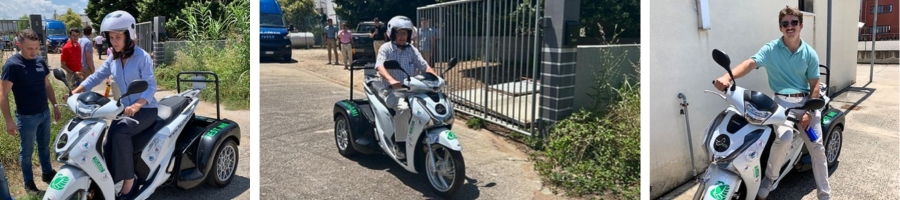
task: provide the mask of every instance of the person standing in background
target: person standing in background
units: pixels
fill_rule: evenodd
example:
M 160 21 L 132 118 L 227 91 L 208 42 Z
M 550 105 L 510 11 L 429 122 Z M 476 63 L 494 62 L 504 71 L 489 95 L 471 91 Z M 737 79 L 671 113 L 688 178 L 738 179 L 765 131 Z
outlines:
M 337 65 L 341 65 L 338 61 L 339 57 L 336 44 L 335 37 L 338 30 L 338 28 L 333 25 L 333 20 L 328 18 L 327 22 L 328 24 L 325 28 L 325 34 L 323 38 L 327 39 L 326 40 L 326 50 L 328 53 L 328 60 L 329 60 L 328 64 L 331 64 L 332 55 L 332 51 L 334 53 L 335 63 Z
M 350 64 L 352 59 L 352 32 L 348 28 L 347 23 L 341 23 L 341 29 L 338 33 L 338 39 L 341 46 L 341 55 L 345 64 L 345 69 L 349 69 Z
M 370 33 L 370 37 L 371 39 L 372 37 L 373 41 L 374 52 L 379 52 L 380 48 L 385 42 L 387 39 L 385 36 L 386 31 L 387 33 L 387 28 L 383 25 L 380 23 L 379 18 L 375 17 L 373 21 L 374 21 L 375 26 Z
M 86 77 L 92 74 L 95 70 L 94 65 L 94 61 L 92 56 L 93 50 L 93 43 L 91 39 L 92 33 L 92 27 L 86 25 L 83 29 L 84 35 L 77 41 L 80 45 L 81 51 L 81 58 L 82 72 L 84 75 Z

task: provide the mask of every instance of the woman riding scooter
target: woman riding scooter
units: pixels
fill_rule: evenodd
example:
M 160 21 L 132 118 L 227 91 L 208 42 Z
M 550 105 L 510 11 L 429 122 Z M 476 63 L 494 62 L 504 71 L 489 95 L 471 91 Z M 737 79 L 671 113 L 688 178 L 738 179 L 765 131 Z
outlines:
M 134 120 L 114 120 L 108 132 L 107 142 L 111 144 L 111 148 L 108 153 L 111 163 L 115 163 L 110 169 L 114 183 L 124 180 L 120 194 L 120 199 L 129 199 L 135 179 L 132 141 L 132 137 L 150 127 L 153 123 L 158 114 L 157 101 L 154 97 L 156 90 L 156 85 L 151 58 L 148 53 L 139 47 L 135 46 L 136 34 L 134 16 L 124 11 L 114 11 L 104 18 L 101 25 L 101 32 L 107 39 L 107 45 L 113 47 L 112 58 L 106 60 L 98 70 L 71 92 L 78 93 L 84 92 L 86 88 L 92 88 L 111 75 L 121 92 L 126 93 L 122 89 L 127 88 L 127 84 L 135 80 L 145 80 L 149 85 L 145 92 L 138 95 L 120 97 L 119 101 L 127 106 L 122 114 Z

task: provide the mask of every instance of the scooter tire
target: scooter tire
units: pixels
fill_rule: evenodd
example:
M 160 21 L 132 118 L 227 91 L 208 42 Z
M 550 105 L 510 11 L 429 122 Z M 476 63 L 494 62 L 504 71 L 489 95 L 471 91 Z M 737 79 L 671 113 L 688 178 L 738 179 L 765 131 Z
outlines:
M 466 180 L 465 169 L 465 162 L 462 155 L 460 151 L 454 151 L 450 150 L 449 152 L 455 166 L 454 181 L 450 186 L 448 190 L 444 192 L 437 190 L 433 185 L 429 185 L 432 191 L 439 196 L 446 198 L 451 198 L 456 192 L 463 184 Z M 423 171 L 419 173 L 422 174 L 427 181 L 431 184 L 426 171 Z M 422 162 L 427 162 L 423 158 Z M 425 164 L 423 163 L 423 167 Z
M 339 116 L 335 117 L 334 124 L 335 122 L 334 131 L 334 138 L 335 144 L 339 154 L 345 157 L 349 158 L 358 153 L 352 145 L 352 132 L 348 117 L 344 114 L 340 114 Z M 341 148 L 341 143 L 342 138 L 346 144 L 344 148 Z
M 826 139 L 824 144 L 825 148 L 827 166 L 830 168 L 834 166 L 839 158 L 841 150 L 843 143 L 843 138 L 842 140 L 843 132 L 842 127 L 834 127 L 828 135 L 827 139 Z M 828 154 L 831 150 L 831 148 L 837 148 L 837 152 L 835 152 L 834 159 L 828 159 Z M 837 140 L 838 144 L 832 144 L 833 140 Z
M 227 186 L 233 180 L 239 161 L 239 154 L 238 149 L 236 144 L 232 139 L 228 139 L 221 145 L 216 152 L 213 166 L 207 174 L 207 179 L 206 181 L 208 185 L 213 187 L 220 188 Z M 221 158 L 220 156 L 227 147 L 233 149 L 232 155 L 234 160 L 228 176 L 229 177 L 223 180 L 218 176 L 218 172 L 221 166 L 219 162 Z

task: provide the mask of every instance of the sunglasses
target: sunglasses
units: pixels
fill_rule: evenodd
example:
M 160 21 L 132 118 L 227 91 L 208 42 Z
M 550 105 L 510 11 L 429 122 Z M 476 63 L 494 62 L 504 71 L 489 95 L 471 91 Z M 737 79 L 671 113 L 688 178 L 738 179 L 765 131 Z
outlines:
M 794 26 L 798 26 L 800 22 L 798 21 L 800 20 L 791 20 L 790 23 L 790 25 Z M 780 24 L 782 28 L 787 28 L 789 23 L 788 21 L 782 21 Z

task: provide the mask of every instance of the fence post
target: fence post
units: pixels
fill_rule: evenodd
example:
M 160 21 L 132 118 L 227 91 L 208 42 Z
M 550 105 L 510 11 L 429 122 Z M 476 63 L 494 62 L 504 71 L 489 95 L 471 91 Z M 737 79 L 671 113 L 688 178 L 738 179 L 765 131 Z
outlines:
M 165 28 L 165 24 L 166 20 L 165 16 L 157 16 L 153 18 L 152 30 L 153 30 L 152 38 L 153 38 L 152 44 L 153 46 L 153 59 L 154 67 L 158 67 L 161 64 L 165 63 L 166 58 L 165 51 L 165 41 L 167 38 L 167 32 Z
M 546 1 L 544 8 L 545 17 L 544 22 L 544 34 L 541 64 L 541 95 L 540 105 L 542 122 L 554 123 L 568 117 L 573 113 L 575 90 L 576 61 L 577 49 L 575 44 L 579 26 L 578 22 L 580 13 L 580 0 L 562 0 L 558 1 Z M 542 133 L 546 127 L 540 127 Z

